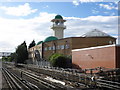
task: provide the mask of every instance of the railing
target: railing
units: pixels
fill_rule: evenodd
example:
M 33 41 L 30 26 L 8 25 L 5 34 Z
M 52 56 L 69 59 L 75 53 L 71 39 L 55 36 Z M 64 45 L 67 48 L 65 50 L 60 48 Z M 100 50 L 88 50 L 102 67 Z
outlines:
M 52 28 L 53 27 L 61 27 L 66 28 L 66 26 L 61 24 L 59 25 L 54 24 L 50 27 Z

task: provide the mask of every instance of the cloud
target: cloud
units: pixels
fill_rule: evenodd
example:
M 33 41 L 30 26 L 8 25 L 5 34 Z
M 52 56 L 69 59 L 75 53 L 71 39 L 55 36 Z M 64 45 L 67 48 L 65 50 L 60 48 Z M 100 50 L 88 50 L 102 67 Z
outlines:
M 105 0 L 78 0 L 81 2 L 100 2 Z
M 5 51 L 6 50 L 5 47 L 7 48 L 11 48 L 12 52 L 13 50 L 14 49 L 25 40 L 27 42 L 27 46 L 34 38 L 36 42 L 41 41 L 39 40 L 44 40 L 47 36 L 52 35 L 52 30 L 50 28 L 51 23 L 50 20 L 57 14 L 50 14 L 43 12 L 44 13 L 40 13 L 38 17 L 33 18 L 29 19 L 9 19 L 0 17 L 0 25 L 1 23 L 0 28 L 1 28 L 0 31 L 1 33 L 0 38 L 3 38 L 1 39 L 0 40 L 0 42 L 3 42 L 4 41 L 8 43 L 8 46 L 2 44 L 0 48 L 1 48 L 0 50 L 3 51 L 1 50 Z M 9 45 L 10 44 L 12 45 Z
M 15 49 L 10 47 L 12 47 L 12 46 L 9 42 L 5 41 L 0 41 L 0 51 L 4 51 L 2 50 L 6 51 L 10 52 L 8 51 L 13 51 Z M 9 46 L 9 47 L 8 48 L 8 46 Z
M 49 8 L 49 6 L 47 5 L 42 8 Z
M 92 2 L 101 2 L 105 0 L 73 0 L 72 3 L 76 6 L 80 5 L 79 4 L 79 3 L 83 3 Z
M 94 14 L 98 14 L 100 12 L 96 10 L 92 10 L 93 15 Z
M 55 16 L 57 14 L 53 13 L 41 12 L 39 15 L 33 18 L 25 19 L 11 19 L 0 17 L 0 34 L 1 32 L 0 39 L 0 51 L 14 51 L 16 47 L 20 44 L 25 40 L 27 43 L 28 46 L 34 38 L 37 44 L 37 42 L 43 40 L 47 37 L 53 35 L 53 30 L 49 27 L 52 26 L 52 22 L 50 22 Z M 65 23 L 65 24 L 67 27 L 67 29 L 65 31 L 65 37 L 73 37 L 80 36 L 85 33 L 95 28 L 105 32 L 111 35 L 113 35 L 111 34 L 117 35 L 117 16 L 90 16 L 85 18 L 73 17 L 62 17 L 67 20 Z
M 79 0 L 73 0 L 73 4 L 76 6 L 80 5 L 79 4 Z
M 120 1 L 118 0 L 79 0 L 81 3 L 86 2 L 115 2 L 116 3 Z
M 82 18 L 82 20 L 87 20 L 91 22 L 106 23 L 113 21 L 117 21 L 117 16 L 90 16 L 86 18 Z M 113 20 L 112 21 L 112 19 L 113 19 Z
M 118 28 L 117 23 L 117 16 L 88 16 L 90 17 L 83 18 L 67 17 L 66 16 L 67 23 L 66 21 L 67 29 L 65 31 L 65 36 L 68 37 L 80 36 L 87 32 L 91 30 L 96 29 L 103 31 L 111 35 L 113 35 L 113 34 L 117 36 L 117 29 L 118 31 L 117 26 Z
M 113 6 L 113 4 L 112 6 L 110 2 L 110 5 L 106 4 L 100 4 L 98 5 L 102 8 L 104 8 L 108 10 L 116 9 L 117 11 L 118 7 Z
M 16 7 L 11 7 L 1 6 L 0 9 L 5 11 L 5 14 L 9 15 L 18 16 L 26 16 L 32 13 L 34 13 L 38 10 L 36 9 L 32 9 L 29 4 L 30 3 L 25 3 L 24 5 L 20 5 Z

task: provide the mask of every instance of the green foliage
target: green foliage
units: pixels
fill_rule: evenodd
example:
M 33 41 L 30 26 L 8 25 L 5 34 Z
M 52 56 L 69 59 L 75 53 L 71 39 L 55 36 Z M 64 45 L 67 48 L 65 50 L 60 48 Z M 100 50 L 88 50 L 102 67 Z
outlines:
M 7 57 L 3 56 L 2 59 L 2 61 L 7 61 Z
M 12 60 L 10 56 L 3 56 L 2 59 L 2 61 L 5 61 L 12 62 Z
M 36 45 L 35 41 L 33 40 L 28 47 L 29 48 L 30 48 Z
M 56 54 L 51 55 L 49 59 L 52 65 L 52 66 L 56 67 L 60 67 L 65 68 L 71 67 L 70 63 L 71 59 L 66 56 L 65 56 L 61 54 L 56 53 Z
M 18 63 L 25 63 L 25 60 L 29 59 L 28 58 L 28 54 L 26 42 L 25 41 L 20 45 L 18 46 L 15 53 L 11 53 L 11 55 L 9 56 L 5 56 L 7 57 L 3 56 L 2 59 L 2 61 L 9 61 L 10 62 L 15 61 L 16 65 Z
M 11 61 L 15 61 L 16 57 L 16 53 L 14 52 L 15 53 L 11 53 L 10 58 L 11 56 Z
M 17 47 L 16 52 L 16 63 L 25 63 L 25 60 L 29 59 L 28 58 L 28 54 L 26 42 L 24 41 L 22 44 Z
M 16 53 L 12 53 L 8 56 L 4 56 L 2 57 L 2 61 L 6 61 L 10 62 L 15 61 L 16 55 Z

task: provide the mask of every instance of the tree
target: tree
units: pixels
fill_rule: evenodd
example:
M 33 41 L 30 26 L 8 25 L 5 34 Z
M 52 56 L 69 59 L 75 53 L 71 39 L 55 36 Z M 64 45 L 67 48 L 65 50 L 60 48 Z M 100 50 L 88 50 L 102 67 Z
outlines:
M 52 55 L 51 55 L 49 59 L 52 65 L 52 66 L 56 67 L 69 68 L 70 68 L 72 64 L 71 62 L 70 64 L 71 60 L 70 58 L 66 56 L 61 54 L 56 53 Z
M 7 61 L 8 60 L 6 56 L 2 56 L 2 61 Z
M 34 40 L 29 44 L 28 48 L 30 48 L 36 45 L 35 41 Z
M 10 54 L 11 60 L 11 61 L 15 61 L 16 57 L 16 53 L 15 52 Z
M 4 56 L 2 57 L 2 61 L 6 61 L 11 62 L 15 60 L 15 53 L 12 53 L 8 56 Z
M 28 58 L 28 54 L 26 42 L 24 41 L 22 44 L 17 47 L 16 52 L 16 63 L 25 63 L 25 60 L 29 59 Z

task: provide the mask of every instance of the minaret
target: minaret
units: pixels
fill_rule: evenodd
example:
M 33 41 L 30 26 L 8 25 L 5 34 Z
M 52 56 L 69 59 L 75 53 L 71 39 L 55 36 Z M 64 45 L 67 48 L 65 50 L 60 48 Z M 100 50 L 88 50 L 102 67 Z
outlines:
M 53 24 L 51 28 L 51 30 L 52 28 L 54 32 L 54 36 L 58 38 L 58 39 L 62 39 L 64 36 L 64 29 L 66 29 L 66 25 L 65 27 L 64 23 L 66 20 L 65 21 L 61 15 L 56 15 L 54 20 L 53 18 L 52 20 L 50 21 L 54 23 Z

